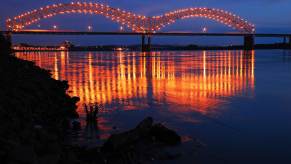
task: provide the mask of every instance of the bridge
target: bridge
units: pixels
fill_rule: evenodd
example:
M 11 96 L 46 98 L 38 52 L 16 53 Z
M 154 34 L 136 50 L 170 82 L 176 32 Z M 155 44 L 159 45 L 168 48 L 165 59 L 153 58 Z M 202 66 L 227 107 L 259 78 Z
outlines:
M 236 15 L 230 12 L 219 9 L 202 7 L 198 8 L 190 8 L 180 9 L 166 13 L 162 15 L 149 17 L 122 10 L 118 8 L 113 8 L 107 5 L 98 3 L 74 2 L 69 3 L 61 4 L 56 4 L 43 7 L 27 12 L 6 20 L 6 26 L 8 30 L 15 31 L 23 30 L 24 28 L 41 20 L 53 17 L 58 15 L 65 14 L 88 14 L 101 15 L 113 21 L 126 26 L 134 32 L 146 32 L 153 33 L 160 30 L 162 28 L 173 23 L 178 20 L 183 19 L 198 17 L 213 20 L 220 23 L 233 28 L 240 32 L 249 33 L 253 33 L 255 30 L 255 26 L 247 21 Z
M 20 34 L 39 35 L 136 35 L 141 36 L 141 46 L 143 51 L 150 50 L 151 42 L 151 37 L 156 36 L 239 36 L 244 37 L 244 47 L 248 50 L 254 48 L 254 37 L 278 37 L 289 38 L 289 43 L 291 43 L 291 37 L 287 34 L 255 34 L 255 26 L 244 19 L 230 12 L 219 9 L 202 7 L 196 8 L 190 8 L 180 9 L 166 13 L 162 15 L 149 17 L 122 10 L 118 8 L 113 8 L 107 5 L 98 3 L 76 2 L 72 2 L 70 3 L 49 5 L 44 7 L 27 12 L 6 20 L 6 25 L 7 31 L 1 31 L 8 36 Z M 35 24 L 41 20 L 50 18 L 61 14 L 88 14 L 101 15 L 123 26 L 127 26 L 132 32 L 96 32 L 88 31 L 84 32 L 51 30 L 31 30 L 27 29 L 30 25 Z M 171 33 L 159 32 L 160 29 L 168 25 L 175 23 L 176 20 L 191 18 L 197 18 L 203 18 L 215 21 L 232 28 L 239 32 L 235 33 Z
M 244 49 L 246 50 L 250 50 L 254 49 L 254 39 L 257 38 L 282 38 L 284 39 L 284 43 L 288 42 L 289 47 L 291 48 L 291 34 L 285 34 L 255 33 L 251 34 L 245 33 L 191 33 L 169 32 L 157 32 L 153 33 L 133 32 L 101 32 L 79 31 L 63 31 L 43 30 L 26 30 L 22 31 L 2 31 L 6 36 L 17 35 L 102 35 L 106 36 L 110 35 L 129 36 L 141 36 L 141 47 L 142 51 L 149 51 L 151 47 L 151 38 L 155 36 L 178 36 L 182 37 L 187 36 L 194 36 L 192 37 L 199 36 L 220 37 L 243 37 L 244 39 Z

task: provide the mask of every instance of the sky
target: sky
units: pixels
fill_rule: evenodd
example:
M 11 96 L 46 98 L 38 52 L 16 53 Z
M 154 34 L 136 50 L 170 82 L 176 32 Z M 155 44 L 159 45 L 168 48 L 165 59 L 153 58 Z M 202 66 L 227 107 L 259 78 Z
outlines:
M 172 10 L 191 7 L 209 7 L 218 8 L 229 11 L 238 15 L 255 24 L 257 33 L 264 33 L 268 32 L 277 33 L 291 33 L 291 0 L 245 0 L 241 1 L 229 0 L 97 0 L 87 1 L 88 2 L 94 2 L 103 3 L 113 7 L 123 9 L 148 16 L 159 15 Z M 86 30 L 87 26 L 93 26 L 94 31 L 117 31 L 120 25 L 111 22 L 101 16 L 79 15 L 61 15 L 39 22 L 42 28 L 50 30 L 55 23 L 59 29 L 70 30 Z M 52 0 L 48 1 L 42 0 L 2 0 L 0 8 L 0 24 L 1 29 L 5 29 L 5 20 L 9 18 L 30 10 L 37 9 L 43 6 L 50 5 L 56 3 L 62 3 L 71 2 L 71 0 Z M 118 44 L 123 43 L 125 39 L 130 44 L 138 43 L 138 39 L 130 37 L 101 37 L 97 40 L 96 37 L 88 37 L 84 38 L 76 37 L 44 37 L 35 37 L 32 39 L 27 39 L 27 36 L 19 36 L 14 39 L 15 42 L 23 42 L 29 40 L 33 43 L 57 43 L 64 40 L 68 40 L 82 44 Z M 163 29 L 163 31 L 169 32 L 171 31 L 200 32 L 203 27 L 207 27 L 209 32 L 228 32 L 233 30 L 218 23 L 209 20 L 193 18 L 178 21 L 174 24 Z M 210 40 L 203 38 L 177 38 L 171 39 L 157 38 L 152 41 L 160 43 L 186 44 L 199 41 L 200 43 L 215 44 L 220 39 L 216 38 Z M 239 39 L 234 39 L 231 43 L 235 44 L 242 41 Z M 221 43 L 229 44 L 225 38 Z M 27 28 L 36 28 L 35 24 Z

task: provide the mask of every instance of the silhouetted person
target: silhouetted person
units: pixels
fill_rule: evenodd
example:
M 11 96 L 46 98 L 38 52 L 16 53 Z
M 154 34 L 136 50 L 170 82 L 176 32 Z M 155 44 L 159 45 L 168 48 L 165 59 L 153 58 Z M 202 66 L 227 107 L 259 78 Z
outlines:
M 97 119 L 97 114 L 98 116 L 99 109 L 97 104 L 94 104 L 94 105 L 87 107 L 87 105 L 84 106 L 84 108 L 86 115 L 86 121 L 89 122 L 93 121 Z
M 98 138 L 98 123 L 97 118 L 98 112 L 99 110 L 98 105 L 94 104 L 96 105 L 92 105 L 88 107 L 86 104 L 84 107 L 86 114 L 86 120 L 85 135 L 87 138 L 92 139 Z

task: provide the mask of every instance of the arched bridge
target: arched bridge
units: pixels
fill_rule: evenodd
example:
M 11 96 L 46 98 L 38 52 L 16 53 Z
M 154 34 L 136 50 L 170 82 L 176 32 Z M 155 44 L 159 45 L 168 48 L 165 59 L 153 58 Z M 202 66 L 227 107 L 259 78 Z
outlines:
M 44 7 L 27 12 L 10 19 L 7 19 L 6 24 L 8 30 L 15 31 L 20 31 L 24 29 L 28 26 L 38 22 L 38 21 L 62 14 L 70 14 L 74 13 L 87 14 L 91 14 L 102 15 L 109 19 L 122 25 L 126 26 L 135 32 L 147 32 L 152 33 L 157 31 L 164 27 L 173 23 L 177 20 L 196 17 L 204 18 L 216 21 L 225 25 L 233 28 L 240 32 L 247 33 L 253 33 L 255 30 L 255 26 L 243 19 L 236 15 L 226 11 L 218 9 L 210 8 L 190 8 L 182 9 L 166 13 L 162 15 L 158 16 L 148 17 L 119 9 L 120 8 L 113 8 L 109 6 L 97 3 L 75 2 L 60 4 L 56 4 Z

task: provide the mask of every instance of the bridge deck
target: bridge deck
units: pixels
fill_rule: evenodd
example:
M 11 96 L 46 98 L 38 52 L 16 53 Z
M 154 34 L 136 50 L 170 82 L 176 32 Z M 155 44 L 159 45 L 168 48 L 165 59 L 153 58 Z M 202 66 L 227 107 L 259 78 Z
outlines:
M 199 33 L 179 32 L 166 32 L 148 33 L 128 32 L 99 32 L 79 31 L 55 31 L 43 30 L 39 31 L 35 30 L 36 31 L 33 30 L 29 31 L 0 31 L 2 33 L 7 33 L 16 34 L 21 35 L 19 34 L 34 35 L 128 35 L 126 36 L 135 35 L 142 35 L 161 36 L 247 36 L 251 35 L 255 37 L 291 37 L 291 34 L 287 34 L 273 33 L 274 34 L 266 33 L 257 33 L 253 34 L 245 33 Z

